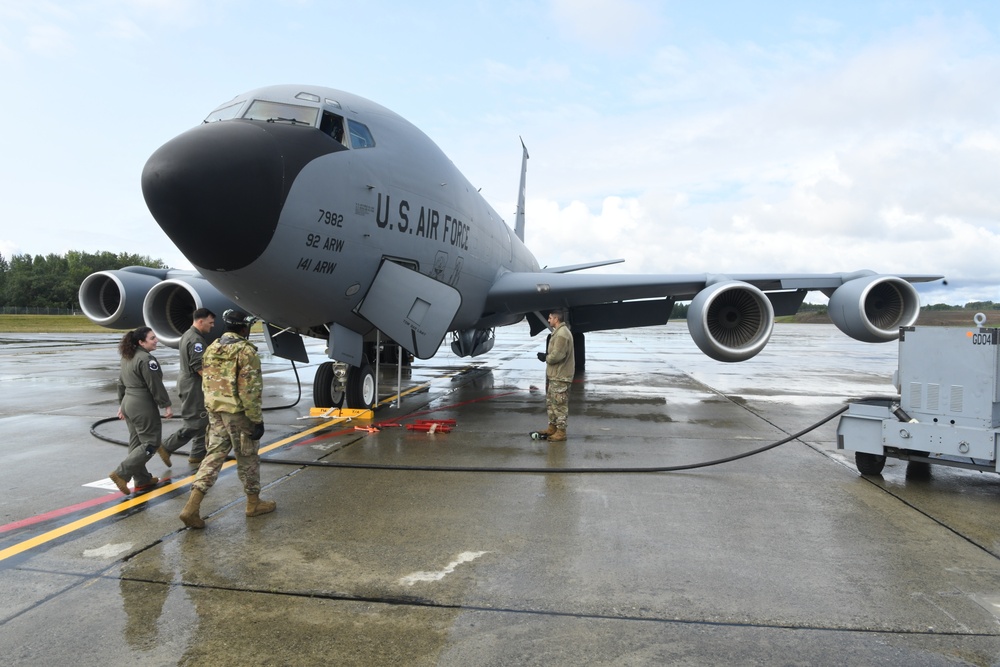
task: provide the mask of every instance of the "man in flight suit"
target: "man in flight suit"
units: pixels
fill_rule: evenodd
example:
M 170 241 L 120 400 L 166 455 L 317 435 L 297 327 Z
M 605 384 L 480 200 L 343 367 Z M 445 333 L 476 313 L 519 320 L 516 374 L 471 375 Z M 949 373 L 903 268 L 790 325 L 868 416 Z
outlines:
M 238 474 L 247 496 L 246 516 L 251 517 L 275 511 L 276 502 L 259 499 L 259 440 L 264 432 L 262 412 L 262 374 L 256 347 L 247 340 L 254 318 L 236 310 L 228 310 L 222 315 L 227 331 L 206 349 L 202 361 L 202 377 L 209 422 L 207 453 L 198 470 L 189 499 L 179 517 L 189 528 L 205 528 L 205 522 L 200 516 L 200 505 L 205 494 L 213 486 L 230 450 L 234 451 Z
M 178 390 L 182 403 L 181 407 L 182 427 L 169 436 L 157 451 L 166 466 L 171 467 L 170 455 L 190 441 L 192 446 L 188 461 L 192 465 L 199 464 L 204 459 L 206 451 L 205 437 L 208 421 L 202 386 L 202 356 L 207 346 L 205 336 L 214 328 L 215 314 L 206 308 L 198 308 L 193 314 L 193 324 L 182 336 L 179 343 L 180 359 L 180 368 L 178 382 Z

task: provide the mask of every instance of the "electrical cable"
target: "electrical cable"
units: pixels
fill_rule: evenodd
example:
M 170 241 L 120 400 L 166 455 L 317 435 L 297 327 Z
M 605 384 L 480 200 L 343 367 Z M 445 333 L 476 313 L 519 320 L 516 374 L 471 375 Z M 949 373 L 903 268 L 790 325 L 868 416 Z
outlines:
M 96 430 L 98 426 L 106 423 L 118 421 L 117 417 L 100 419 L 91 425 L 90 432 L 94 437 L 107 442 L 123 446 L 128 446 L 128 443 L 99 434 Z M 292 369 L 296 378 L 297 394 L 296 400 L 292 404 L 281 406 L 263 407 L 261 411 L 266 411 L 291 408 L 296 406 L 300 402 L 302 394 L 301 380 L 294 361 L 291 361 Z M 181 450 L 172 453 L 187 455 L 188 453 Z
M 314 461 L 265 457 L 259 459 L 263 463 L 309 467 L 434 472 L 478 472 L 532 474 L 616 474 L 676 472 L 714 466 L 750 457 L 768 451 L 798 438 L 825 424 L 848 410 L 850 406 L 843 406 L 809 426 L 782 439 L 759 448 L 720 459 L 681 465 L 652 467 L 588 468 L 489 467 L 483 466 L 419 466 L 395 464 L 382 464 Z M 91 434 L 100 439 L 127 447 L 127 443 L 105 437 L 96 432 L 96 428 L 101 424 L 117 420 L 117 418 L 106 418 L 94 423 L 91 428 Z M 897 400 L 892 398 L 882 397 L 866 397 L 852 402 L 879 400 Z M 226 460 L 232 460 L 231 456 Z
M 501 473 L 562 474 L 617 474 L 675 472 L 713 466 L 738 460 L 762 453 L 796 439 L 826 423 L 848 410 L 848 406 L 843 406 L 821 420 L 798 432 L 766 446 L 724 458 L 689 464 L 653 467 L 591 468 L 487 467 L 471 466 L 416 466 L 396 464 L 376 464 L 298 460 L 262 457 L 260 462 L 307 467 L 321 467 L 384 470 L 435 472 L 478 472 Z

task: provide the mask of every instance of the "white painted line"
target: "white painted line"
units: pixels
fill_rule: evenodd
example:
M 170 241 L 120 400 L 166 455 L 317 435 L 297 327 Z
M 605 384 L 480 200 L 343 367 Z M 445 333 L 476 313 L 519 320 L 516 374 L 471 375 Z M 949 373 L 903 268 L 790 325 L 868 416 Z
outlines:
M 82 485 L 85 487 L 89 487 L 112 491 L 118 491 L 117 485 L 108 478 L 102 478 L 104 479 Z
M 132 549 L 133 543 L 122 543 L 120 544 L 108 544 L 102 547 L 86 550 L 82 553 L 85 558 L 95 558 L 112 559 Z
M 399 580 L 400 584 L 411 586 L 419 582 L 428 582 L 439 581 L 449 574 L 453 573 L 458 566 L 464 563 L 471 562 L 488 553 L 488 551 L 481 551 L 477 552 L 464 552 L 458 555 L 457 559 L 448 564 L 443 570 L 436 572 L 430 572 L 422 571 L 411 574 L 404 577 Z

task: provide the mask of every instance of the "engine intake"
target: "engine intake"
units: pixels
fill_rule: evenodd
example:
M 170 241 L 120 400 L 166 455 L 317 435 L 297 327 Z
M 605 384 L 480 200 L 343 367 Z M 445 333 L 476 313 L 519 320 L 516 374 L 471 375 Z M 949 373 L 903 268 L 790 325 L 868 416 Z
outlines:
M 118 329 L 133 329 L 143 325 L 143 301 L 148 292 L 166 276 L 166 270 L 160 270 L 143 267 L 128 267 L 118 270 L 101 271 L 89 275 L 82 282 L 78 292 L 78 296 L 82 311 L 91 321 L 101 326 Z
M 830 297 L 828 311 L 832 321 L 846 335 L 863 342 L 885 342 L 899 338 L 899 328 L 913 325 L 920 313 L 919 296 L 915 288 L 908 282 L 895 276 L 873 275 L 851 280 L 836 289 Z
M 769 340 L 774 325 L 774 312 L 770 301 L 762 291 L 750 284 L 738 281 L 727 281 L 714 284 L 700 291 L 690 303 L 687 316 L 687 324 L 693 340 L 706 355 L 719 361 L 730 362 L 744 361 L 758 354 Z
M 165 345 L 176 348 L 182 335 L 192 324 L 192 316 L 195 310 L 202 307 L 207 308 L 216 314 L 216 325 L 205 337 L 208 341 L 214 340 L 225 330 L 221 315 L 225 310 L 238 307 L 222 294 L 206 280 L 198 275 L 181 278 L 173 278 L 162 281 L 150 289 L 143 302 L 142 311 L 145 322 Z

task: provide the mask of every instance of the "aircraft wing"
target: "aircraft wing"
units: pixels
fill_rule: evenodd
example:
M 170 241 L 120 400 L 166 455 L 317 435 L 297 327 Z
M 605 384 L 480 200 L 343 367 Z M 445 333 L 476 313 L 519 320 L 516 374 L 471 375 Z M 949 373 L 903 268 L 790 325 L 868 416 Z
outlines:
M 847 273 L 817 274 L 622 274 L 506 273 L 496 280 L 487 296 L 484 318 L 536 313 L 557 308 L 569 308 L 571 328 L 577 333 L 666 323 L 675 301 L 691 301 L 688 313 L 688 326 L 697 345 L 711 357 L 726 361 L 742 361 L 758 353 L 769 338 L 775 315 L 794 315 L 808 291 L 819 290 L 831 299 L 827 310 L 835 324 L 848 336 L 871 343 L 897 339 L 899 328 L 912 325 L 919 313 L 919 298 L 911 283 L 941 279 L 936 275 L 885 275 L 866 270 Z M 528 315 L 533 334 L 545 329 L 538 316 Z

